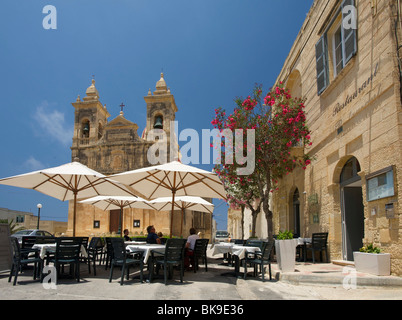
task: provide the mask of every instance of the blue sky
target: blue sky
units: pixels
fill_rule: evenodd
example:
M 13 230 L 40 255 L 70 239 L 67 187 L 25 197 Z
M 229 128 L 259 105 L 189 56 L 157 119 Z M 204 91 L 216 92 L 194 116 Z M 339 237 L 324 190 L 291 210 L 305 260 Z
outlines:
M 248 96 L 255 83 L 261 83 L 267 91 L 275 80 L 314 0 L 197 0 L 45 0 L 2 0 L 0 6 L 0 74 L 1 112 L 0 139 L 2 153 L 0 159 L 0 178 L 60 165 L 71 161 L 71 148 L 74 122 L 74 109 L 71 104 L 79 93 L 83 98 L 94 74 L 101 102 L 107 106 L 112 121 L 119 113 L 121 102 L 125 103 L 124 116 L 139 125 L 139 135 L 145 127 L 146 107 L 144 99 L 150 88 L 153 92 L 163 70 L 167 84 L 175 98 L 179 110 L 176 116 L 180 131 L 189 128 L 197 130 L 213 129 L 210 123 L 214 116 L 214 109 L 221 106 L 230 111 L 234 106 L 233 99 Z M 0 186 L 0 207 L 37 213 L 36 204 L 42 203 L 41 219 L 67 221 L 68 204 L 31 190 Z M 45 30 L 41 22 L 47 15 L 41 12 L 46 5 L 53 5 L 57 11 L 57 30 Z M 214 215 L 220 229 L 227 229 L 226 203 L 214 201 L 216 208 Z M 210 171 L 213 165 L 195 165 Z

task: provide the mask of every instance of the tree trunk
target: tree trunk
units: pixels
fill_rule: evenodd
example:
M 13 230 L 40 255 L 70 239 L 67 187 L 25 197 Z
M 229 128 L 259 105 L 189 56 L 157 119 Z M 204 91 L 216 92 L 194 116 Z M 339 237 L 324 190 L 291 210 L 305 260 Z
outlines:
M 251 237 L 255 237 L 256 231 L 256 222 L 259 212 L 260 214 L 261 208 L 261 201 L 259 201 L 257 208 L 256 210 L 248 201 L 247 206 L 251 211 L 252 217 L 252 232 Z
M 254 211 L 253 213 L 252 211 L 252 232 L 251 237 L 256 237 L 256 220 L 258 215 L 259 214 Z
M 266 189 L 264 193 L 263 204 L 263 211 L 264 211 L 267 222 L 267 227 L 268 239 L 271 240 L 273 239 L 273 213 L 270 209 L 269 202 L 271 194 L 270 189 L 271 191 L 271 184 L 270 175 L 271 174 L 267 173 L 267 184 Z
M 241 205 L 241 240 L 244 240 L 244 217 L 245 205 Z

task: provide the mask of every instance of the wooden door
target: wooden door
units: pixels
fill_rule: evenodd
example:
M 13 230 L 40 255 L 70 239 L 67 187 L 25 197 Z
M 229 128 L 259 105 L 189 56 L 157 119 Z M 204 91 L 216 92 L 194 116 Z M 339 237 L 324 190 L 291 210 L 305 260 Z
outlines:
M 116 209 L 118 210 L 110 210 L 110 226 L 109 231 L 110 233 L 114 232 L 117 233 L 119 228 L 119 223 L 120 209 Z

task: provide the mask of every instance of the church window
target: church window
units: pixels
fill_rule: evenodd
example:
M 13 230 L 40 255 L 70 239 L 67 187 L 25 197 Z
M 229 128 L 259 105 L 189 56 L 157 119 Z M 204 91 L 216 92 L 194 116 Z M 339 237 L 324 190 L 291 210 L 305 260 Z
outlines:
M 98 128 L 98 139 L 101 139 L 103 136 L 103 127 L 101 123 L 99 123 Z

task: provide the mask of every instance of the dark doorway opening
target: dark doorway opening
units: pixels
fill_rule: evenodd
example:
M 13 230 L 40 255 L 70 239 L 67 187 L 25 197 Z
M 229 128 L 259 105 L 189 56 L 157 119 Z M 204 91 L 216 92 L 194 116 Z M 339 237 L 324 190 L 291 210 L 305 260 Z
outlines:
M 364 230 L 364 209 L 362 191 L 362 184 L 360 176 L 357 174 L 360 170 L 360 165 L 356 158 L 353 157 L 347 162 L 343 168 L 340 181 L 341 191 L 342 225 L 342 251 L 343 259 L 349 261 L 353 261 L 353 251 L 358 251 L 363 246 Z
M 290 229 L 293 230 L 293 233 L 295 237 L 300 237 L 300 198 L 298 189 L 296 189 L 293 195 L 293 210 L 292 214 L 290 218 L 291 222 Z

